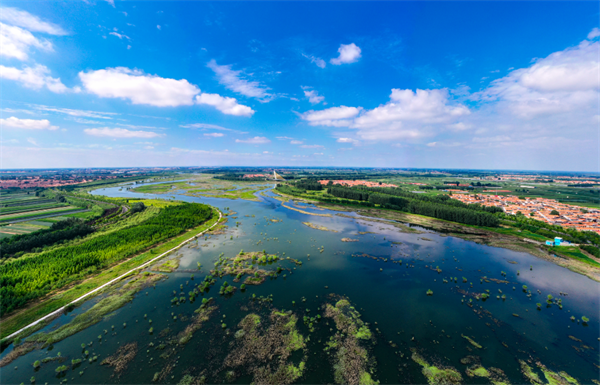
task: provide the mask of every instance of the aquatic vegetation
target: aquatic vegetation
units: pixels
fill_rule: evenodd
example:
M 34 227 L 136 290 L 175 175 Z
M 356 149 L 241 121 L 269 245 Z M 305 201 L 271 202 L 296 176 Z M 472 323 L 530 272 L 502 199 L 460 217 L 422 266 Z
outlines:
M 365 343 L 373 338 L 368 326 L 360 318 L 360 313 L 353 308 L 347 299 L 341 298 L 335 304 L 327 303 L 323 306 L 324 310 L 324 316 L 333 319 L 336 325 L 337 332 L 330 340 L 327 344 L 326 351 L 335 350 L 335 354 L 332 358 L 334 370 L 334 378 L 336 383 L 345 384 L 374 384 L 378 383 L 371 376 L 371 369 L 375 364 L 374 360 L 370 359 Z M 336 295 L 330 295 L 330 299 L 335 299 Z
M 134 359 L 138 351 L 138 347 L 137 342 L 133 342 L 120 347 L 115 354 L 104 359 L 100 364 L 109 366 L 114 367 L 114 374 L 118 374 L 118 378 L 126 369 L 130 361 Z
M 172 259 L 168 260 L 160 265 L 156 266 L 154 266 L 150 269 L 153 271 L 170 273 L 176 270 L 179 266 L 179 258 L 174 258 L 176 259 Z
M 428 289 L 426 293 L 428 296 L 432 296 L 433 295 L 433 291 L 429 289 L 429 291 Z
M 38 360 L 37 360 L 32 364 L 34 368 L 37 368 L 41 366 L 41 362 Z
M 319 225 L 309 222 L 301 222 L 305 225 L 313 229 L 324 231 L 328 231 L 337 233 L 339 231 L 328 229 L 327 227 Z
M 413 347 L 411 350 L 413 353 L 411 357 L 413 361 L 422 366 L 422 374 L 426 377 L 428 384 L 432 385 L 451 384 L 461 384 L 463 380 L 461 374 L 455 369 L 451 367 L 437 366 L 430 364 L 420 355 L 416 351 Z
M 294 351 L 305 349 L 306 345 L 304 337 L 296 329 L 297 319 L 292 313 L 273 310 L 269 316 L 270 326 L 266 326 L 258 314 L 248 314 L 238 325 L 239 329 L 235 334 L 236 339 L 235 345 L 224 361 L 224 367 L 248 367 L 254 378 L 254 383 L 267 384 L 290 384 L 301 377 L 305 369 L 306 355 L 298 365 L 291 363 L 291 356 Z
M 80 314 L 68 323 L 55 330 L 45 332 L 41 332 L 28 338 L 26 341 L 40 344 L 41 347 L 45 347 L 62 340 L 84 329 L 101 321 L 104 316 L 120 308 L 132 300 L 135 294 L 143 288 L 161 279 L 166 277 L 160 274 L 149 274 L 144 276 L 140 274 L 119 289 L 114 290 L 114 293 L 103 299 L 84 313 Z M 122 325 L 126 328 L 126 322 Z
M 581 318 L 582 322 L 584 325 L 588 323 L 589 322 L 589 318 L 585 317 L 587 316 L 582 316 Z
M 563 371 L 557 373 L 550 370 L 544 365 L 540 361 L 536 362 L 536 366 L 540 369 L 544 376 L 547 382 L 542 381 L 539 376 L 529 364 L 523 360 L 519 360 L 521 367 L 521 371 L 524 377 L 526 377 L 532 384 L 537 385 L 541 385 L 545 384 L 552 385 L 579 385 L 579 382 L 574 378 Z
M 190 341 L 193 336 L 194 332 L 201 328 L 204 323 L 209 320 L 209 319 L 212 314 L 218 308 L 215 306 L 208 306 L 213 300 L 212 298 L 208 299 L 204 298 L 203 300 L 203 304 L 195 311 L 196 315 L 192 319 L 190 323 L 183 331 L 178 334 L 177 339 L 178 344 L 183 345 Z
M 461 338 L 462 337 L 465 339 L 472 345 L 479 349 L 480 349 L 483 347 L 480 345 L 471 338 L 468 336 L 464 336 L 466 335 L 461 334 Z

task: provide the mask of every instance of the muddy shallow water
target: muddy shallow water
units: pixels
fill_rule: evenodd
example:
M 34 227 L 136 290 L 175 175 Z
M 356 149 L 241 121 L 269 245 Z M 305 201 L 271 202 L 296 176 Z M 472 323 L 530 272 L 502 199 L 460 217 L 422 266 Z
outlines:
M 407 232 L 388 224 L 338 216 L 336 211 L 321 210 L 305 204 L 292 206 L 319 216 L 287 209 L 266 190 L 259 202 L 183 196 L 171 191 L 167 196 L 186 201 L 200 202 L 237 212 L 230 216 L 226 233 L 201 238 L 179 251 L 179 268 L 155 286 L 141 290 L 134 300 L 96 324 L 44 350 L 34 350 L 1 369 L 1 383 L 28 383 L 33 375 L 36 383 L 153 383 L 179 383 L 185 375 L 205 378 L 207 383 L 250 383 L 253 378 L 248 367 L 229 368 L 222 364 L 233 348 L 238 324 L 249 312 L 265 317 L 274 309 L 290 310 L 298 317 L 297 330 L 306 338 L 305 371 L 298 383 L 334 383 L 333 355 L 323 349 L 335 326 L 329 319 L 315 322 L 311 332 L 302 318 L 322 313 L 322 305 L 331 300 L 330 293 L 347 298 L 371 329 L 374 338 L 368 342 L 371 376 L 382 383 L 427 383 L 420 366 L 411 359 L 411 348 L 436 365 L 452 366 L 462 373 L 463 383 L 490 383 L 486 378 L 466 376 L 461 359 L 468 355 L 480 357 L 482 366 L 500 368 L 512 383 L 525 383 L 518 360 L 538 361 L 554 372 L 564 371 L 584 384 L 598 378 L 598 353 L 600 284 L 573 272 L 527 254 L 478 244 L 413 226 Z M 277 277 L 227 296 L 218 295 L 223 280 L 239 288 L 231 276 L 220 278 L 212 288 L 195 300 L 172 304 L 173 292 L 186 294 L 202 281 L 222 253 L 229 258 L 242 251 L 260 251 L 301 260 L 302 266 L 283 260 L 264 266 L 265 270 L 285 269 Z M 187 327 L 204 297 L 212 297 L 217 309 L 185 345 L 168 344 L 169 340 Z M 137 354 L 119 374 L 111 367 L 99 363 L 123 346 L 137 342 Z M 53 330 L 100 301 L 100 295 L 54 321 L 41 331 Z M 126 197 L 155 197 L 113 187 L 94 192 L 102 195 Z M 81 343 L 86 343 L 89 357 L 97 356 L 97 360 L 71 366 L 71 359 L 83 358 Z M 44 363 L 35 371 L 32 365 L 34 361 L 56 356 L 59 351 L 62 359 Z M 562 306 L 545 304 L 548 294 L 562 299 Z M 54 370 L 62 364 L 69 367 L 59 375 Z M 578 321 L 583 315 L 591 318 L 587 326 Z M 487 291 L 490 297 L 484 301 L 475 296 Z M 467 336 L 482 347 L 477 348 L 462 336 Z M 329 230 L 310 228 L 303 221 Z M 255 300 L 271 295 L 272 302 Z M 524 284 L 532 294 L 529 298 L 522 288 Z M 10 346 L 0 357 L 11 352 Z M 291 356 L 297 363 L 302 357 Z M 359 241 L 343 242 L 343 238 Z

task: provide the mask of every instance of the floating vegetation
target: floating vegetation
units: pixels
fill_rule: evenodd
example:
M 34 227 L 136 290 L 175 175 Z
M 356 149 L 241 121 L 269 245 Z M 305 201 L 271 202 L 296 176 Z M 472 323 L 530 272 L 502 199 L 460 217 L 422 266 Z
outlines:
M 523 360 L 519 360 L 521 367 L 521 371 L 524 377 L 526 377 L 532 384 L 537 385 L 547 384 L 552 385 L 579 385 L 579 382 L 574 378 L 563 371 L 557 373 L 550 370 L 544 365 L 540 361 L 536 362 L 536 366 L 541 370 L 547 382 L 542 381 L 539 376 L 529 364 Z
M 215 306 L 209 306 L 213 299 L 211 298 L 205 302 L 195 311 L 196 315 L 192 319 L 190 323 L 177 337 L 177 342 L 181 345 L 185 344 L 190 341 L 193 336 L 194 332 L 201 328 L 203 323 L 209 320 L 209 319 L 212 314 L 218 308 Z
M 328 229 L 327 227 L 319 225 L 309 222 L 301 222 L 305 225 L 313 229 L 315 229 L 323 231 L 328 231 L 337 233 L 339 231 Z
M 115 289 L 114 293 L 103 299 L 84 313 L 80 314 L 68 323 L 55 330 L 47 332 L 41 332 L 28 338 L 26 341 L 35 344 L 39 349 L 60 341 L 84 329 L 101 321 L 105 315 L 113 312 L 132 300 L 137 292 L 144 288 L 153 284 L 157 281 L 166 277 L 160 274 L 143 273 L 138 275 L 119 289 Z
M 480 345 L 471 338 L 468 336 L 464 336 L 466 335 L 461 334 L 461 338 L 462 337 L 465 339 L 472 345 L 479 349 L 482 349 L 482 346 Z
M 170 273 L 176 270 L 179 266 L 179 258 L 174 258 L 176 259 L 172 259 L 168 260 L 162 264 L 157 266 L 154 266 L 150 269 L 153 271 Z
M 298 364 L 294 364 L 291 359 L 293 352 L 306 348 L 305 338 L 296 330 L 297 318 L 291 311 L 285 312 L 273 310 L 269 316 L 270 326 L 266 326 L 261 317 L 256 314 L 248 314 L 238 325 L 239 329 L 235 334 L 235 340 L 233 348 L 224 361 L 224 366 L 233 368 L 240 367 L 248 367 L 250 372 L 253 376 L 253 382 L 260 384 L 289 384 L 302 377 L 307 357 L 305 352 L 304 356 Z
M 101 363 L 101 365 L 106 365 L 114 367 L 114 371 L 113 376 L 117 373 L 119 378 L 122 373 L 127 367 L 130 361 L 134 359 L 137 353 L 138 349 L 137 342 L 133 342 L 120 347 L 115 354 L 111 356 L 104 359 Z
M 330 294 L 330 298 L 341 298 L 333 305 L 327 302 L 324 306 L 324 316 L 333 319 L 336 325 L 337 331 L 335 335 L 331 337 L 327 344 L 326 351 L 335 350 L 336 352 L 333 358 L 334 376 L 336 383 L 343 384 L 378 384 L 371 376 L 376 362 L 370 358 L 365 344 L 373 338 L 369 327 L 360 318 L 360 313 L 353 308 L 347 299 Z
M 474 363 L 474 364 L 467 368 L 465 372 L 470 377 L 479 377 L 488 378 L 490 382 L 494 385 L 509 385 L 510 383 L 507 377 L 504 372 L 500 369 L 496 368 L 491 368 L 487 369 L 480 365 L 478 357 L 471 356 L 467 356 L 466 359 L 461 359 L 461 363 L 467 364 Z M 472 361 L 470 362 L 464 362 L 466 361 Z
M 343 242 L 358 242 L 359 240 L 359 239 L 343 238 L 340 240 Z
M 422 366 L 422 373 L 427 379 L 429 385 L 450 384 L 461 384 L 463 381 L 461 374 L 455 369 L 451 367 L 438 366 L 430 364 L 420 355 L 416 351 L 413 347 L 411 350 L 413 353 L 411 357 L 413 361 Z
M 428 296 L 432 296 L 433 295 L 433 291 L 430 289 L 429 290 L 428 289 L 426 293 Z

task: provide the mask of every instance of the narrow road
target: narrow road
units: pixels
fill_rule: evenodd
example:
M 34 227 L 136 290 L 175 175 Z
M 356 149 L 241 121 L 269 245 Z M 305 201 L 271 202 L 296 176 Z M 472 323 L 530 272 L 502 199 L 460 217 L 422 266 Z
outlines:
M 68 306 L 72 305 L 93 294 L 96 293 L 118 281 L 124 278 L 135 271 L 145 267 L 175 250 L 210 230 L 219 223 L 222 218 L 221 212 L 219 210 L 219 219 L 214 224 L 204 231 L 189 239 L 184 241 L 178 245 L 141 265 L 134 268 L 114 279 L 83 295 L 64 306 L 35 321 L 28 325 L 13 333 L 5 338 L 13 338 L 25 330 L 45 320 L 63 312 Z

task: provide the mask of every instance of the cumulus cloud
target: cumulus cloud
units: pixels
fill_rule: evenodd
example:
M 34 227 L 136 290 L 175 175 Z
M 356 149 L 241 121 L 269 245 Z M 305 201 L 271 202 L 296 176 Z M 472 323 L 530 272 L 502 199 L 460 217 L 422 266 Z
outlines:
M 228 97 L 224 97 L 217 94 L 202 93 L 195 98 L 196 104 L 204 104 L 209 105 L 214 107 L 218 110 L 226 114 L 238 116 L 252 116 L 256 112 L 249 107 L 244 105 L 239 104 L 235 98 Z
M 310 87 L 301 87 L 303 88 L 305 97 L 308 98 L 310 103 L 312 104 L 316 104 L 320 103 L 324 101 L 325 97 L 318 94 L 318 91 L 315 90 L 311 90 Z
M 106 127 L 100 128 L 85 129 L 84 132 L 89 135 L 97 137 L 120 138 L 154 138 L 164 136 L 163 134 L 159 134 L 154 132 L 146 131 L 134 131 L 121 128 L 111 128 Z
M 239 143 L 258 144 L 264 144 L 272 142 L 267 138 L 265 137 L 255 136 L 255 137 L 247 139 L 241 140 L 243 139 L 236 139 L 235 143 Z
M 78 73 L 79 77 L 87 91 L 100 97 L 129 99 L 134 104 L 142 104 L 160 107 L 173 107 L 185 105 L 194 105 L 193 97 L 200 92 L 199 88 L 184 79 L 180 80 L 159 77 L 154 75 L 148 75 L 139 70 L 133 70 L 121 67 Z
M 226 114 L 240 116 L 250 116 L 255 112 L 249 107 L 238 104 L 236 98 L 223 97 L 217 94 L 202 93 L 198 87 L 183 79 L 179 80 L 164 78 L 154 75 L 149 75 L 140 70 L 118 67 L 86 72 L 80 72 L 79 76 L 84 86 L 87 91 L 100 97 L 129 99 L 134 104 L 150 105 L 160 107 L 173 107 L 197 104 L 209 105 Z
M 246 96 L 265 100 L 272 95 L 267 92 L 267 88 L 263 86 L 257 81 L 249 81 L 241 77 L 242 71 L 233 70 L 231 65 L 218 65 L 216 61 L 213 58 L 206 66 L 213 70 L 217 77 L 220 84 L 233 91 Z
M 387 140 L 414 139 L 431 134 L 436 126 L 454 123 L 458 119 L 469 114 L 469 110 L 465 105 L 452 103 L 449 99 L 448 89 L 421 90 L 417 89 L 415 93 L 411 90 L 392 89 L 389 102 L 371 110 L 365 110 L 360 107 L 334 107 L 319 111 L 309 111 L 301 115 L 302 119 L 308 121 L 310 125 L 319 125 L 337 127 L 346 127 L 358 130 L 358 135 L 362 138 L 368 140 Z
M 482 91 L 471 95 L 473 100 L 483 102 L 495 102 L 498 107 L 522 118 L 531 118 L 546 114 L 556 114 L 591 107 L 597 104 L 600 88 L 599 61 L 600 41 L 592 42 L 585 40 L 578 45 L 552 54 L 545 58 L 539 59 L 530 67 L 514 70 L 504 77 L 491 82 L 490 86 Z
M 361 58 L 361 49 L 353 43 L 347 45 L 345 44 L 341 44 L 338 50 L 339 54 L 338 58 L 332 58 L 329 62 L 334 65 L 339 65 L 344 64 L 353 63 L 357 61 Z
M 5 127 L 20 129 L 31 130 L 56 130 L 59 128 L 56 126 L 52 126 L 49 120 L 44 119 L 42 120 L 24 119 L 20 119 L 15 117 L 11 117 L 6 119 L 0 119 L 0 126 Z
M 7 25 L 3 23 L 0 23 L 0 55 L 17 59 L 22 61 L 28 59 L 28 55 L 29 47 L 34 47 L 46 52 L 54 50 L 52 44 L 48 41 L 44 39 L 38 39 L 30 32 L 19 27 Z
M 204 136 L 211 137 L 222 137 L 226 134 L 220 133 L 205 133 Z
M 35 32 L 40 32 L 52 35 L 67 35 L 67 32 L 61 27 L 55 24 L 41 20 L 40 18 L 25 11 L 10 7 L 0 7 L 0 20 L 9 24 L 27 29 L 27 30 Z
M 343 138 L 338 138 L 337 141 L 339 143 L 356 143 L 357 141 L 355 139 L 342 137 Z
M 54 78 L 50 76 L 50 70 L 46 67 L 42 65 L 37 65 L 33 67 L 25 67 L 21 70 L 13 67 L 7 67 L 0 65 L 0 78 L 16 81 L 26 88 L 36 89 L 37 90 L 45 87 L 49 90 L 56 93 L 63 93 L 70 90 L 61 82 L 60 78 Z M 78 91 L 78 89 L 74 89 L 73 91 Z
M 297 140 L 292 140 L 291 139 L 290 144 L 296 145 L 303 144 L 303 141 Z

